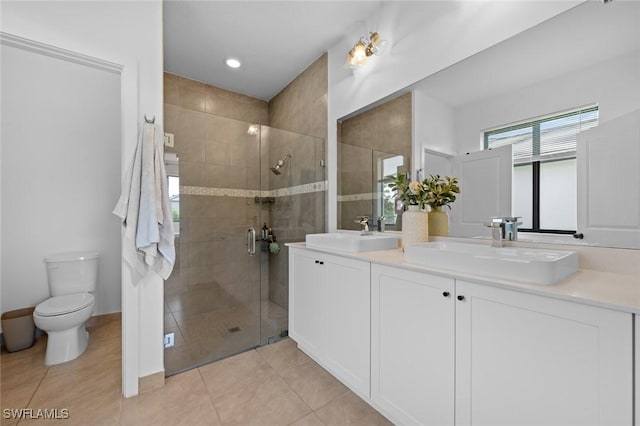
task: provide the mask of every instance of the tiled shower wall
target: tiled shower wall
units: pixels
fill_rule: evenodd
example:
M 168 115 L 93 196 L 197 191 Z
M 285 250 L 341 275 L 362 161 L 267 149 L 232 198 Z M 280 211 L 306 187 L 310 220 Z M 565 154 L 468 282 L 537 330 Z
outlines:
M 260 156 L 259 137 L 247 134 L 247 123 L 268 124 L 268 106 L 266 102 L 169 74 L 164 74 L 165 132 L 175 134 L 175 148 L 166 148 L 166 152 L 174 151 L 179 155 L 180 187 L 221 188 L 260 190 Z M 205 195 L 192 195 L 180 193 L 180 234 L 176 240 L 178 259 L 174 271 L 165 284 L 165 295 L 167 299 L 200 284 L 211 284 L 213 280 L 239 303 L 257 302 L 260 298 L 260 267 L 266 272 L 267 263 L 260 256 L 247 257 L 246 232 L 248 227 L 259 228 L 260 205 L 255 203 L 253 197 L 232 197 Z M 268 217 L 268 209 L 263 206 L 262 216 Z
M 269 119 L 271 127 L 314 137 L 304 138 L 303 143 L 294 143 L 286 139 L 270 138 L 269 143 L 280 140 L 283 146 L 270 145 L 271 161 L 275 164 L 279 156 L 283 156 L 288 152 L 292 153 L 291 170 L 300 175 L 288 176 L 284 173 L 280 176 L 270 175 L 270 188 L 279 188 L 291 185 L 322 183 L 326 182 L 326 169 L 320 165 L 320 160 L 326 162 L 327 118 L 327 98 L 328 90 L 327 57 L 325 53 L 312 64 L 269 102 Z M 281 197 L 271 208 L 271 225 L 281 243 L 304 241 L 306 233 L 326 232 L 326 190 Z M 278 255 L 269 257 L 269 298 L 284 307 L 288 307 L 288 250 L 285 246 Z
M 288 252 L 284 243 L 303 240 L 307 233 L 324 232 L 326 220 L 326 172 L 320 161 L 326 161 L 325 146 L 327 127 L 327 58 L 326 53 L 311 65 L 275 97 L 269 103 L 170 74 L 165 73 L 165 131 L 175 135 L 175 149 L 166 148 L 166 152 L 177 152 L 180 162 L 180 185 L 209 189 L 217 188 L 280 191 L 274 203 L 259 205 L 251 198 L 181 194 L 181 234 L 176 240 L 178 259 L 172 275 L 165 285 L 165 295 L 169 297 L 215 278 L 224 288 L 243 303 L 257 300 L 251 289 L 261 288 L 259 269 L 268 280 L 268 286 L 263 285 L 261 298 L 267 297 L 284 308 L 288 308 Z M 253 257 L 247 269 L 245 232 L 249 226 L 259 231 L 264 221 L 271 227 L 282 248 L 281 253 Z M 272 126 L 261 128 L 261 137 L 247 135 L 247 122 Z M 277 177 L 269 169 L 288 153 L 292 155 Z M 263 143 L 261 153 L 258 144 L 260 137 Z
M 339 166 L 338 181 L 338 229 L 360 229 L 354 220 L 356 216 L 366 215 L 373 219 L 374 185 L 374 164 L 380 153 L 396 154 L 405 156 L 407 166 L 410 162 L 412 141 L 412 105 L 411 93 L 406 93 L 359 115 L 343 121 L 338 128 L 338 162 Z

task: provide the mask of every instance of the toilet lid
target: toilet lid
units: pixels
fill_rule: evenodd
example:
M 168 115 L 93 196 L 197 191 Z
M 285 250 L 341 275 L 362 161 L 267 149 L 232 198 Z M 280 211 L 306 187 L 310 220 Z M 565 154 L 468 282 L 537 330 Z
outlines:
M 69 295 L 59 296 L 52 297 L 36 306 L 35 313 L 41 316 L 53 316 L 66 314 L 80 310 L 94 303 L 95 297 L 89 293 L 78 293 Z

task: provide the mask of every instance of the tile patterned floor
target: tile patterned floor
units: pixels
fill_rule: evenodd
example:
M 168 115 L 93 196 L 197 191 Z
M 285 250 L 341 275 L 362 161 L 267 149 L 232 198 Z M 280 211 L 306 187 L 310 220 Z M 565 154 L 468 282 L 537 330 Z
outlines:
M 76 360 L 48 368 L 43 365 L 47 337 L 40 338 L 32 348 L 14 353 L 1 352 L 0 396 L 2 409 L 12 408 L 53 409 L 68 408 L 69 418 L 65 420 L 17 420 L 2 418 L 2 425 L 58 424 L 71 425 L 291 425 L 299 426 L 346 425 L 391 425 L 388 421 L 298 349 L 292 340 L 287 339 L 170 377 L 162 388 L 127 399 L 121 399 L 120 318 L 118 314 L 93 317 L 88 324 L 91 339 L 87 351 Z

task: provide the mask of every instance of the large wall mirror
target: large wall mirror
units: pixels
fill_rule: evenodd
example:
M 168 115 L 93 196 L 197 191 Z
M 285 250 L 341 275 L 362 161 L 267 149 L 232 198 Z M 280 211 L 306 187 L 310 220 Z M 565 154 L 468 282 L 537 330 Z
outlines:
M 590 244 L 611 247 L 640 248 L 640 49 L 640 2 L 615 1 L 607 4 L 599 1 L 589 1 L 433 75 L 370 107 L 339 120 L 338 203 L 338 228 L 354 229 L 352 216 L 367 214 L 374 218 L 384 216 L 392 230 L 397 221 L 389 207 L 394 202 L 385 193 L 384 174 L 392 169 L 423 174 L 457 175 L 461 180 L 462 197 L 453 204 L 450 235 L 464 237 L 487 236 L 484 226 L 490 215 L 523 215 L 523 228 L 535 230 L 528 235 L 567 243 Z M 510 183 L 485 181 L 486 170 L 474 175 L 465 165 L 473 155 L 508 144 L 513 151 L 503 173 L 488 173 Z M 569 131 L 575 132 L 573 145 L 565 140 Z M 574 239 L 572 233 L 583 234 L 584 239 Z M 357 164 L 366 167 L 358 172 Z M 531 194 L 538 191 L 537 200 Z

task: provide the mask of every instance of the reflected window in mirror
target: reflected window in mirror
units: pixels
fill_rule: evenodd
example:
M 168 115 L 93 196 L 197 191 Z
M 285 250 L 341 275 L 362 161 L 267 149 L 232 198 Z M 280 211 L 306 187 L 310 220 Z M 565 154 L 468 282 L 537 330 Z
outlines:
M 520 231 L 546 233 L 569 234 L 576 232 L 577 218 L 576 142 L 579 133 L 598 125 L 598 106 L 591 106 L 567 112 L 538 118 L 527 122 L 504 126 L 484 133 L 484 149 L 490 149 L 506 145 L 513 145 L 512 215 L 522 217 Z
M 395 226 L 399 226 L 399 214 L 397 210 L 396 198 L 393 192 L 389 186 L 394 180 L 398 173 L 403 173 L 406 169 L 406 162 L 404 156 L 392 154 L 378 159 L 377 170 L 376 188 L 374 188 L 374 193 L 378 194 L 375 205 L 375 212 L 376 220 L 382 218 L 386 226 L 390 226 L 396 230 Z

